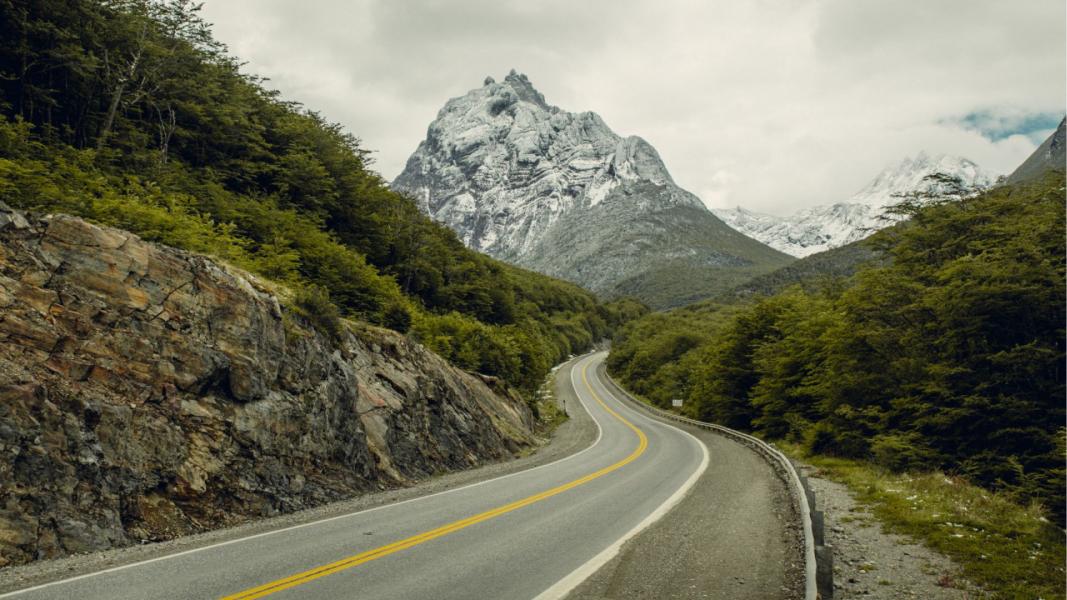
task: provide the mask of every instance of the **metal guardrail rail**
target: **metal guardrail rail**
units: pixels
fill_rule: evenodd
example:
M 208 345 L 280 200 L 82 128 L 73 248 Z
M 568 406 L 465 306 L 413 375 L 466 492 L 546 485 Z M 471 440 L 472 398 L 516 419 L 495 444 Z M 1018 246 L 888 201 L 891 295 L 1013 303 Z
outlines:
M 785 478 L 798 504 L 803 524 L 805 567 L 805 600 L 828 600 L 833 598 L 832 565 L 832 553 L 830 548 L 824 545 L 823 512 L 815 510 L 815 497 L 805 477 L 799 474 L 791 460 L 773 446 L 753 436 L 719 425 L 689 418 L 657 408 L 635 398 L 607 374 L 605 369 L 606 380 L 627 400 L 653 415 L 713 431 L 752 448 L 779 469 L 779 474 Z

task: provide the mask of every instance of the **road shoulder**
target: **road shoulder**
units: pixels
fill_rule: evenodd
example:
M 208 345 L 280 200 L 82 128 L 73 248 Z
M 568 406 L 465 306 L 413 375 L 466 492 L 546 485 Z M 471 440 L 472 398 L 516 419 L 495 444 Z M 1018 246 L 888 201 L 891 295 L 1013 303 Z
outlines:
M 959 567 L 949 558 L 903 536 L 885 532 L 876 517 L 857 501 L 846 485 L 821 477 L 817 468 L 801 463 L 800 468 L 806 475 L 824 511 L 826 542 L 834 549 L 835 600 L 847 600 L 857 598 L 877 600 L 895 600 L 901 598 L 918 598 L 932 600 L 962 600 L 983 596 L 978 587 L 964 578 Z
M 784 483 L 771 465 L 751 449 L 707 430 L 670 422 L 674 426 L 689 432 L 707 445 L 711 458 L 708 469 L 685 498 L 659 521 L 627 542 L 616 557 L 576 588 L 567 598 L 573 599 L 685 599 L 696 598 L 767 599 L 803 598 L 803 549 L 795 506 Z

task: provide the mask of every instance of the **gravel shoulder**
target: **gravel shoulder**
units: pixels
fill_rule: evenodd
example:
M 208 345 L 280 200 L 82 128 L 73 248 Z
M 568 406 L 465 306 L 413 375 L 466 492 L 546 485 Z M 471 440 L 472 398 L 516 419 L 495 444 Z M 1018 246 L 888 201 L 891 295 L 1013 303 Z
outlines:
M 803 550 L 798 516 L 788 490 L 773 468 L 751 449 L 707 430 L 670 422 L 700 439 L 708 447 L 710 458 L 708 469 L 681 502 L 659 521 L 627 542 L 617 556 L 574 590 L 568 599 L 759 599 L 763 600 L 803 598 Z
M 985 597 L 977 586 L 962 579 L 959 567 L 948 558 L 900 535 L 884 532 L 876 518 L 854 499 L 847 486 L 821 477 L 816 467 L 798 463 L 815 493 L 818 507 L 825 513 L 825 535 L 827 544 L 834 548 L 834 600 L 868 599 L 873 600 L 895 600 L 903 598 L 917 598 L 927 600 L 968 600 Z
M 564 364 L 556 371 L 555 390 L 557 401 L 568 409 L 571 417 L 554 430 L 544 444 L 527 455 L 512 460 L 488 464 L 474 469 L 446 474 L 419 482 L 409 487 L 385 490 L 299 512 L 251 521 L 240 525 L 162 542 L 73 556 L 0 569 L 0 593 L 143 561 L 233 540 L 438 493 L 535 467 L 562 459 L 591 445 L 596 437 L 596 425 L 584 410 L 571 410 L 579 404 L 568 384 L 573 361 Z

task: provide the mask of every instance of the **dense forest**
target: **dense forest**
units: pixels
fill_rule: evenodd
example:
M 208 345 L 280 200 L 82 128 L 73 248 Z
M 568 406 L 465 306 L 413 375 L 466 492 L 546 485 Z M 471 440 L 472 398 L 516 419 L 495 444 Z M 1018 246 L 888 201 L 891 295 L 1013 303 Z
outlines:
M 1040 500 L 1059 524 L 1064 525 L 1065 315 L 1064 176 L 1061 170 L 1031 184 L 999 188 L 963 201 L 908 208 L 912 218 L 873 237 L 875 259 L 848 278 L 825 281 L 819 289 L 797 286 L 743 303 L 703 303 L 667 313 L 652 314 L 622 327 L 608 361 L 609 370 L 632 390 L 664 408 L 672 398 L 683 398 L 690 415 L 774 439 L 803 444 L 812 453 L 866 459 L 893 471 L 947 470 L 991 489 L 1005 490 L 1021 501 Z
M 326 328 L 336 327 L 338 314 L 408 333 L 461 367 L 500 377 L 525 390 L 536 388 L 552 364 L 608 334 L 621 321 L 644 313 L 642 305 L 624 300 L 605 305 L 579 287 L 500 263 L 465 248 L 450 231 L 424 217 L 412 202 L 387 188 L 358 139 L 316 113 L 279 97 L 262 80 L 242 72 L 240 63 L 216 40 L 190 0 L 2 0 L 0 14 L 0 201 L 25 209 L 68 213 L 135 232 L 145 239 L 211 255 L 276 282 L 295 308 Z

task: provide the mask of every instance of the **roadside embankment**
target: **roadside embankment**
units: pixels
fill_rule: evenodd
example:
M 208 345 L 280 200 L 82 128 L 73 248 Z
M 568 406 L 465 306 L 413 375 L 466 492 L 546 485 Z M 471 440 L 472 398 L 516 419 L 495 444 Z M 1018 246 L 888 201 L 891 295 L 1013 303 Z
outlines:
M 202 256 L 145 242 L 133 234 L 62 215 L 34 216 L 0 206 L 0 455 L 0 566 L 169 539 L 306 508 L 516 456 L 535 444 L 533 416 L 524 400 L 494 380 L 463 372 L 421 346 L 396 333 L 357 324 L 345 325 L 339 334 L 324 333 L 282 303 L 265 282 Z

